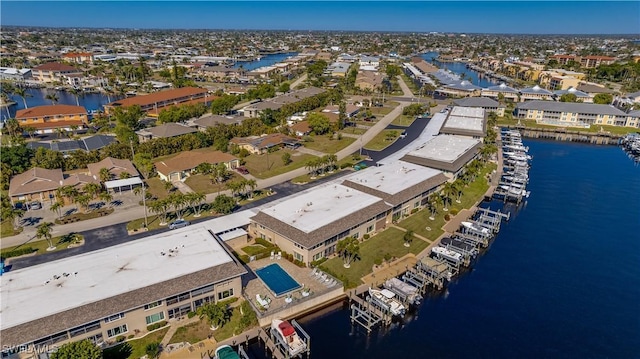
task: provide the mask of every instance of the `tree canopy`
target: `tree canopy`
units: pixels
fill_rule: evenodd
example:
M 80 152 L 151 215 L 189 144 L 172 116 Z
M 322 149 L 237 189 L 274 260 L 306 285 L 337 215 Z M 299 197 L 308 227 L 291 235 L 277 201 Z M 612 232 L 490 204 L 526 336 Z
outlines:
M 562 95 L 561 96 L 559 100 L 561 102 L 577 102 L 577 97 L 575 94 L 571 93 L 566 93 Z
M 51 359 L 102 359 L 102 351 L 99 347 L 94 344 L 89 340 L 83 340 L 81 341 L 68 343 L 63 345 L 59 347 L 57 351 L 51 354 Z
M 313 112 L 307 115 L 307 121 L 309 126 L 316 135 L 321 135 L 327 133 L 331 128 L 331 124 L 328 118 L 321 114 Z
M 613 101 L 613 95 L 608 93 L 599 93 L 594 96 L 593 103 L 598 104 L 611 104 Z

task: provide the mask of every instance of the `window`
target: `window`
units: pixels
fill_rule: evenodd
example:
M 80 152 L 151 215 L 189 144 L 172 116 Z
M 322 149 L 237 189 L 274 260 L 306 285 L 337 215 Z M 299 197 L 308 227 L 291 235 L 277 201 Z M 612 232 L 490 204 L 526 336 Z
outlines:
M 187 292 L 171 297 L 167 298 L 166 303 L 167 301 L 167 305 L 169 305 L 177 303 L 182 301 L 187 300 L 190 298 L 189 292 Z
M 316 253 L 313 257 L 313 261 L 316 261 L 324 257 L 324 253 L 322 252 L 318 252 L 320 253 Z
M 367 227 L 366 232 L 367 233 L 369 233 L 373 231 L 374 226 L 372 225 L 371 225 Z
M 212 296 L 208 296 L 197 300 L 193 302 L 194 308 L 194 310 L 198 309 L 198 308 L 207 303 L 213 302 L 214 301 L 214 297 Z
M 71 338 L 90 332 L 95 330 L 100 329 L 100 322 L 98 321 L 94 321 L 96 322 L 89 323 L 82 326 L 76 327 L 69 330 Z
M 51 346 L 59 342 L 69 339 L 66 330 L 65 332 L 61 332 L 44 338 L 34 342 L 33 345 L 36 347 L 40 347 Z
M 301 261 L 303 261 L 303 255 L 299 253 L 294 251 L 293 253 L 294 257 L 294 259 Z
M 149 316 L 146 316 L 146 323 L 147 325 L 160 321 L 164 319 L 164 312 L 160 312 Z
M 128 328 L 126 324 L 123 324 L 123 325 L 107 330 L 107 336 L 110 338 L 127 333 L 128 332 Z
M 158 301 L 156 302 L 150 303 L 144 306 L 144 310 L 148 310 L 162 305 L 162 301 Z
M 419 202 L 415 202 L 413 206 L 413 208 L 417 208 L 421 205 L 420 204 Z
M 107 323 L 115 321 L 121 319 L 125 317 L 125 315 L 124 313 L 121 313 L 117 314 L 104 318 L 104 322 Z
M 360 238 L 359 237 L 359 234 L 361 233 L 357 232 L 353 234 L 352 237 L 356 239 Z
M 192 298 L 193 297 L 206 293 L 211 292 L 214 290 L 214 285 L 210 285 L 192 291 L 191 294 Z
M 233 293 L 233 288 L 231 288 L 229 289 L 218 293 L 218 300 L 220 300 L 233 296 L 234 292 Z
M 189 311 L 191 311 L 191 304 L 187 304 L 182 306 L 174 308 L 168 310 L 168 318 L 171 319 L 182 316 L 186 315 Z

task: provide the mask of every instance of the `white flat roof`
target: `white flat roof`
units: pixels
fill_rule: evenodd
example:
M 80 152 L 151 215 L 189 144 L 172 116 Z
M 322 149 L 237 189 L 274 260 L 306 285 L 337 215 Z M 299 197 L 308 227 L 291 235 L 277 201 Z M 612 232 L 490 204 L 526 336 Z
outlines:
M 447 135 L 440 135 L 434 137 L 416 150 L 409 152 L 408 155 L 444 162 L 452 163 L 463 155 L 474 146 L 481 142 L 480 140 L 465 136 Z
M 403 190 L 411 187 L 440 174 L 442 172 L 438 170 L 402 161 L 397 161 L 378 167 L 370 167 L 366 169 L 344 177 L 344 179 L 388 194 L 393 195 Z
M 480 118 L 484 118 L 484 114 L 485 112 L 483 108 L 479 107 L 465 107 L 455 106 L 451 111 L 451 115 L 456 116 L 471 117 Z
M 424 144 L 438 134 L 448 114 L 439 112 L 434 114 L 418 138 L 417 138 L 403 148 L 379 161 L 380 164 L 390 164 L 395 162 L 410 152 L 415 150 Z
M 483 128 L 484 118 L 466 117 L 454 115 L 450 115 L 447 119 L 444 125 L 444 128 L 466 130 L 470 130 L 483 132 Z
M 0 278 L 2 286 L 0 310 L 0 326 L 4 329 L 128 292 L 233 261 L 230 257 L 203 225 L 194 225 L 129 242 L 119 245 L 5 273 Z
M 142 184 L 142 180 L 138 177 L 134 177 L 130 177 L 130 178 L 114 180 L 105 182 L 105 186 L 107 189 L 111 189 L 121 187 L 133 185 L 138 184 Z
M 248 234 L 245 230 L 241 228 L 237 228 L 228 232 L 226 232 L 219 234 L 219 236 L 223 241 L 227 241 Z
M 309 233 L 323 226 L 334 222 L 375 203 L 382 199 L 339 184 L 331 183 L 327 185 L 322 185 L 315 187 L 310 191 L 305 191 L 304 195 L 298 194 L 290 197 L 286 200 L 270 207 L 261 209 L 264 213 L 307 233 Z

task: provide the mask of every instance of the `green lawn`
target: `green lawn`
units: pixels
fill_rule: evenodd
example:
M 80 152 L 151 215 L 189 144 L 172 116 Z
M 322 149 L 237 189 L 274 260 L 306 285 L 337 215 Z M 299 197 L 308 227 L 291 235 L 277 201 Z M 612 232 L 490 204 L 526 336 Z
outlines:
M 392 122 L 393 125 L 408 127 L 416 120 L 416 116 L 409 116 L 400 114 L 399 116 L 395 118 Z
M 62 236 L 53 237 L 52 242 L 56 249 L 49 252 L 45 250 L 49 247 L 47 240 L 38 240 L 36 236 L 35 240 L 31 241 L 15 246 L 5 248 L 1 248 L 3 253 L 22 248 L 29 247 L 33 248 L 36 255 L 53 252 L 66 249 L 68 248 L 70 244 L 77 243 L 85 238 L 80 234 L 74 233 L 70 233 Z
M 167 190 L 164 187 L 164 182 L 158 177 L 154 177 L 146 180 L 147 188 L 146 192 L 151 194 L 154 198 L 162 199 L 166 198 L 169 194 Z
M 304 146 L 311 149 L 325 153 L 330 154 L 334 154 L 339 151 L 346 147 L 352 143 L 357 139 L 349 137 L 343 137 L 340 139 L 329 139 L 328 136 L 310 136 L 314 140 L 311 142 L 304 142 Z
M 170 328 L 165 328 L 149 334 L 142 338 L 128 341 L 104 350 L 103 355 L 104 359 L 126 358 L 137 359 L 146 355 L 146 346 L 151 343 L 160 343 Z
M 342 258 L 337 257 L 330 259 L 323 263 L 320 267 L 324 270 L 342 280 L 347 288 L 355 287 L 361 283 L 361 278 L 367 274 L 371 273 L 374 264 L 382 262 L 385 256 L 398 258 L 410 253 L 418 254 L 430 244 L 428 242 L 415 238 L 410 247 L 404 247 L 404 232 L 396 228 L 391 227 L 365 241 L 360 244 L 360 259 L 352 262 L 350 268 L 344 268 Z
M 247 198 L 245 198 L 241 199 L 238 203 L 239 206 L 245 205 L 264 198 L 269 196 L 273 194 L 266 190 L 255 190 L 251 199 Z
M 368 127 L 371 127 L 375 125 L 377 120 L 375 121 L 369 121 L 357 120 L 352 122 L 356 123 L 355 124 Z
M 14 229 L 13 222 L 10 220 L 7 220 L 0 222 L 0 238 L 3 238 L 11 236 L 16 235 L 22 232 L 23 228 L 24 227 L 19 227 L 16 229 Z
M 213 332 L 214 338 L 218 341 L 222 341 L 227 339 L 257 325 L 257 318 L 255 313 L 249 304 L 245 300 L 242 304 L 233 308 L 232 315 L 229 322 L 225 323 L 222 327 Z M 241 312 L 241 306 L 245 317 L 244 324 L 242 319 L 243 315 Z
M 393 130 L 385 129 L 379 133 L 370 141 L 363 148 L 370 150 L 379 151 L 387 147 L 392 144 L 398 139 L 400 134 L 401 134 L 401 130 Z M 391 141 L 391 137 L 387 137 L 387 134 L 396 134 Z
M 396 106 L 388 107 L 389 106 L 379 107 L 371 107 L 370 109 L 372 114 L 376 116 L 377 117 L 382 117 L 386 115 L 392 111 L 397 105 Z
M 414 94 L 419 94 L 420 90 L 416 84 L 413 79 L 412 79 L 408 76 L 406 74 L 402 73 L 401 76 L 403 80 L 407 86 L 413 93 Z
M 193 191 L 207 194 L 211 193 L 215 193 L 219 191 L 224 191 L 227 189 L 225 183 L 220 184 L 216 184 L 212 183 L 209 176 L 200 174 L 194 174 L 189 177 L 185 180 L 185 184 L 189 186 Z M 227 182 L 237 180 L 242 178 L 242 176 L 234 172 L 230 172 L 230 176 Z
M 304 166 L 305 163 L 310 159 L 315 158 L 315 156 L 307 154 L 302 154 L 298 152 L 287 149 L 282 149 L 272 153 L 259 155 L 255 154 L 252 154 L 244 158 L 246 169 L 255 177 L 261 179 L 272 177 Z M 290 153 L 292 162 L 288 165 L 284 166 L 281 156 L 286 152 Z
M 340 132 L 350 134 L 360 135 L 366 132 L 366 129 L 360 128 L 354 126 L 350 126 L 345 128 Z
M 461 203 L 456 203 L 454 198 L 448 208 L 449 212 L 444 212 L 440 207 L 432 222 L 428 217 L 432 214 L 428 209 L 424 209 L 400 221 L 397 225 L 408 230 L 412 230 L 417 234 L 433 240 L 439 237 L 443 232 L 441 228 L 445 223 L 444 216 L 454 210 L 459 211 L 464 208 L 471 208 L 479 199 L 480 201 L 489 187 L 489 185 L 486 179 L 486 175 L 496 168 L 496 163 L 488 163 L 481 171 L 476 180 L 464 189 L 461 199 Z M 428 226 L 431 230 L 427 230 Z
M 555 126 L 539 124 L 534 120 L 520 120 L 521 125 L 523 125 L 528 128 L 553 129 L 566 129 L 567 131 L 586 132 L 593 133 L 600 132 L 601 127 L 603 131 L 612 133 L 613 134 L 624 135 L 628 133 L 638 132 L 637 128 L 605 125 L 591 125 L 590 128 L 578 128 Z M 511 119 L 499 118 L 497 122 L 498 126 L 504 126 L 509 125 L 514 126 L 518 124 L 518 119 Z
M 200 320 L 200 321 L 178 328 L 174 334 L 169 341 L 169 344 L 184 342 L 189 342 L 190 344 L 194 344 L 208 338 L 208 337 L 212 332 L 209 325 L 206 320 Z

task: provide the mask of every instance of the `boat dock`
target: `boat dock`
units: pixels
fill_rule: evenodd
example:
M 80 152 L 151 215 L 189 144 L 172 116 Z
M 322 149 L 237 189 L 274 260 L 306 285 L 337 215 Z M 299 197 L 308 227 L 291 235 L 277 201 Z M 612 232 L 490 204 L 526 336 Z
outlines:
M 528 175 L 530 164 L 531 156 L 528 155 L 528 148 L 522 144 L 522 136 L 520 132 L 515 130 L 501 130 L 501 161 L 503 168 L 503 174 L 498 186 L 496 187 L 492 197 L 506 201 L 513 202 L 520 204 L 522 200 L 529 197 L 530 193 L 526 188 L 529 179 Z
M 348 296 L 351 312 L 351 320 L 352 324 L 358 324 L 365 328 L 369 334 L 378 324 L 384 325 L 388 325 L 391 323 L 392 315 L 386 310 L 375 303 L 368 295 L 369 286 L 363 285 L 349 292 Z M 365 300 L 360 296 L 364 294 Z

